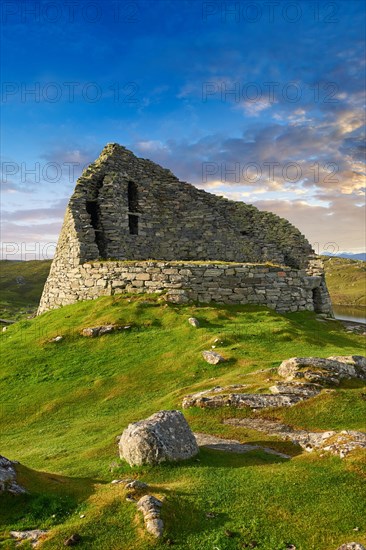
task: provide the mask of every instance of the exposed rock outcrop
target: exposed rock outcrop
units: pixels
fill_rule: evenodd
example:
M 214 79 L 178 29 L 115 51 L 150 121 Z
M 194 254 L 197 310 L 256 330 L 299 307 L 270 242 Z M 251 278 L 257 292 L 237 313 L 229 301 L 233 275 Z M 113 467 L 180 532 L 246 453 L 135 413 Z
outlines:
M 180 411 L 172 410 L 174 411 L 161 411 L 144 420 L 129 425 L 124 431 L 119 442 L 119 447 L 120 457 L 124 459 L 132 466 L 146 464 L 157 464 L 166 461 L 177 461 L 190 458 L 198 453 L 198 447 L 193 434 L 188 424 L 183 415 Z
M 0 492 L 9 492 L 15 494 L 21 494 L 27 491 L 17 483 L 16 472 L 14 465 L 15 463 L 0 455 Z
M 32 530 L 20 531 L 10 531 L 10 536 L 20 542 L 25 541 L 29 541 L 34 549 L 40 544 L 43 538 L 47 535 L 48 531 L 37 529 Z
M 317 357 L 296 357 L 283 361 L 278 369 L 278 374 L 288 381 L 298 380 L 300 379 L 321 384 L 338 385 L 342 379 L 350 379 L 355 378 L 366 379 L 366 358 L 362 356 L 355 356 L 344 356 L 330 357 L 326 359 Z
M 194 433 L 198 446 L 220 451 L 237 453 L 241 454 L 253 451 L 254 450 L 260 450 L 266 453 L 274 455 L 283 458 L 287 459 L 291 458 L 289 455 L 276 451 L 268 447 L 264 447 L 259 445 L 243 444 L 236 440 L 232 440 L 221 438 L 207 434 L 199 433 Z
M 307 384 L 283 384 L 274 386 L 270 389 L 273 393 L 267 394 L 234 393 L 232 390 L 242 388 L 247 386 L 238 385 L 223 387 L 217 387 L 184 397 L 182 404 L 183 408 L 195 407 L 206 408 L 233 407 L 238 409 L 248 407 L 254 410 L 270 407 L 287 407 L 314 396 L 320 392 L 321 388 L 315 385 Z
M 343 458 L 355 449 L 366 448 L 366 433 L 352 430 L 316 432 L 295 429 L 289 426 L 275 421 L 271 421 L 259 418 L 249 418 L 237 419 L 236 418 L 224 420 L 224 424 L 238 426 L 264 432 L 270 435 L 274 435 L 299 445 L 307 451 L 320 450 L 326 451 Z

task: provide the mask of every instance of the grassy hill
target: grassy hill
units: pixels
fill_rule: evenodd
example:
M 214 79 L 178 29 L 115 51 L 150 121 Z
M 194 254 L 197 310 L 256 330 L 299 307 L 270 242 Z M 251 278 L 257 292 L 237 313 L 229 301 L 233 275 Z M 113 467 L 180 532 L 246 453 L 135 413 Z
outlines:
M 326 280 L 333 304 L 356 306 L 366 306 L 366 262 L 354 260 L 322 256 L 326 275 Z
M 51 260 L 21 262 L 4 260 L 0 260 L 0 318 L 16 320 L 27 315 L 33 314 L 37 308 L 44 285 L 47 278 L 51 263 Z
M 335 550 L 342 543 L 356 539 L 365 544 L 366 508 L 361 481 L 366 472 L 360 451 L 344 459 L 299 451 L 294 445 L 263 433 L 222 424 L 227 417 L 261 416 L 280 419 L 294 426 L 312 429 L 364 429 L 366 413 L 365 389 L 360 382 L 349 383 L 290 408 L 256 413 L 245 410 L 215 410 L 187 409 L 184 413 L 193 430 L 247 442 L 263 444 L 293 456 L 287 460 L 258 451 L 240 455 L 202 449 L 198 458 L 180 464 L 131 468 L 118 459 L 116 438 L 130 422 L 144 418 L 158 410 L 180 408 L 183 395 L 215 386 L 242 383 L 253 385 L 251 391 L 265 391 L 273 382 L 274 372 L 270 370 L 287 357 L 314 355 L 325 357 L 330 355 L 364 353 L 364 338 L 346 332 L 338 322 L 320 322 L 310 312 L 282 315 L 259 306 L 178 306 L 165 304 L 161 297 L 120 295 L 77 304 L 49 312 L 35 319 L 19 321 L 0 335 L 0 349 L 3 366 L 0 374 L 1 454 L 22 464 L 17 467 L 20 481 L 29 489 L 29 494 L 21 496 L 0 495 L 0 548 L 15 548 L 8 536 L 9 529 L 50 528 L 50 537 L 42 546 L 45 550 L 62 548 L 65 538 L 77 531 L 83 536 L 79 549 L 119 550 L 164 548 L 173 543 L 178 550 L 239 549 L 255 540 L 259 550 L 285 550 L 291 542 L 299 550 Z M 162 541 L 152 540 L 143 529 L 141 517 L 120 485 L 110 485 L 111 479 L 133 476 L 150 484 L 155 495 L 165 498 L 163 508 L 166 535 Z M 80 336 L 81 328 L 105 323 L 129 324 L 132 329 L 94 339 Z M 217 349 L 228 360 L 216 366 L 203 362 L 201 351 L 212 346 L 216 338 L 223 342 Z M 200 328 L 191 327 L 186 320 L 191 316 L 199 318 Z M 50 338 L 63 335 L 63 341 L 54 344 Z M 205 515 L 212 510 L 218 515 L 210 520 Z M 226 537 L 225 530 L 234 531 L 235 537 Z

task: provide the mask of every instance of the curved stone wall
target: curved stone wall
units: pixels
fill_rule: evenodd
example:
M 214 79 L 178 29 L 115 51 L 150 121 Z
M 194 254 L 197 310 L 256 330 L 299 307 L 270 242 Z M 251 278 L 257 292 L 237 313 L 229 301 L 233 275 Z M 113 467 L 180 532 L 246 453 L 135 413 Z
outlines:
M 110 262 L 87 263 L 73 268 L 70 272 L 60 271 L 53 271 L 46 283 L 38 313 L 79 301 L 123 293 L 165 293 L 168 301 L 183 303 L 191 301 L 206 303 L 212 302 L 228 304 L 258 304 L 265 305 L 280 312 L 288 312 L 306 310 L 331 314 L 331 305 L 321 270 L 321 266 L 315 261 L 310 270 L 298 270 L 288 267 L 268 265 L 208 263 L 166 262 L 151 261 L 143 262 Z

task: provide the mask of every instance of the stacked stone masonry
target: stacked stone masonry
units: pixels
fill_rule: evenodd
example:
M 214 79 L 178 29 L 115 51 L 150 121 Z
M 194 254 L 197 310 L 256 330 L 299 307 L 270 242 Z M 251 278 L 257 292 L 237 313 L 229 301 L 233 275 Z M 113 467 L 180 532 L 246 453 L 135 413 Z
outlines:
M 99 158 L 84 171 L 68 204 L 55 256 L 39 307 L 39 313 L 76 301 L 124 292 L 152 292 L 169 291 L 170 295 L 204 302 L 245 303 L 262 303 L 281 311 L 292 311 L 300 309 L 314 309 L 320 312 L 331 313 L 331 306 L 321 263 L 303 235 L 287 221 L 269 212 L 262 212 L 253 206 L 210 194 L 176 178 L 172 173 L 149 160 L 138 158 L 130 151 L 117 144 L 107 144 Z M 268 262 L 283 267 L 265 267 Z M 214 264 L 205 265 L 208 260 Z
M 39 312 L 73 303 L 79 300 L 95 299 L 100 296 L 109 296 L 124 293 L 166 293 L 168 300 L 180 302 L 191 301 L 206 303 L 213 302 L 225 304 L 258 304 L 265 305 L 280 312 L 288 312 L 304 310 L 314 311 L 314 293 L 317 289 L 321 291 L 322 277 L 307 274 L 306 270 L 297 270 L 288 267 L 242 264 L 218 264 L 166 262 L 152 261 L 128 263 L 124 262 L 113 261 L 105 262 L 88 263 L 72 268 L 69 272 L 57 273 L 54 280 L 51 275 L 47 282 Z M 324 299 L 322 312 L 327 313 L 331 311 L 329 302 Z

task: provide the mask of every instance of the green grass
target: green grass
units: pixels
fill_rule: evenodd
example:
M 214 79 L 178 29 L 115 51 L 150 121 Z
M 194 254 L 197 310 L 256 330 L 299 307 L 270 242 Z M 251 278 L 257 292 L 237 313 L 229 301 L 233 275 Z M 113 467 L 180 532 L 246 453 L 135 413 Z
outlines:
M 354 260 L 323 256 L 322 259 L 324 263 L 327 284 L 332 300 L 334 304 L 354 306 L 366 306 L 366 262 Z
M 7 536 L 8 530 L 15 528 L 51 528 L 50 537 L 42 546 L 46 549 L 60 549 L 64 539 L 77 531 L 84 537 L 80 549 L 149 549 L 166 547 L 165 538 L 174 539 L 176 549 L 234 549 L 251 540 L 257 540 L 259 550 L 283 550 L 289 542 L 300 550 L 330 550 L 349 540 L 365 541 L 366 511 L 361 491 L 362 457 L 357 454 L 343 460 L 302 453 L 295 446 L 259 432 L 223 425 L 222 418 L 254 414 L 244 410 L 208 411 L 193 408 L 184 412 L 193 429 L 285 450 L 294 457 L 289 461 L 259 451 L 241 455 L 202 450 L 199 458 L 177 465 L 131 469 L 118 459 L 116 440 L 128 423 L 145 417 L 161 409 L 180 408 L 183 395 L 218 385 L 241 383 L 252 384 L 250 391 L 265 391 L 274 381 L 276 367 L 287 357 L 309 355 L 364 354 L 364 338 L 346 332 L 338 322 L 319 323 L 310 312 L 282 315 L 260 306 L 177 306 L 165 303 L 161 297 L 120 295 L 75 304 L 11 326 L 0 337 L 2 367 L 0 378 L 1 426 L 1 455 L 20 461 L 20 480 L 30 491 L 29 496 L 0 496 L 0 506 L 6 510 L 0 526 L 0 548 L 14 548 Z M 366 410 L 362 384 L 350 384 L 291 408 L 260 413 L 300 426 L 315 429 L 364 429 Z M 108 484 L 113 478 L 128 475 L 139 478 L 153 485 L 153 494 L 165 497 L 163 512 L 167 535 L 162 542 L 153 541 L 144 531 L 141 518 L 132 504 L 126 501 L 123 487 Z M 94 339 L 80 337 L 82 327 L 113 323 L 133 325 L 130 330 Z M 213 367 L 202 360 L 201 351 L 210 348 L 217 337 L 224 343 L 216 348 L 228 361 Z M 200 328 L 191 327 L 186 320 L 191 316 L 199 318 Z M 219 515 L 209 521 L 204 514 L 213 510 Z M 65 338 L 57 344 L 48 341 L 58 334 Z M 225 528 L 237 534 L 231 539 L 225 536 Z M 363 529 L 356 536 L 353 527 Z
M 37 309 L 40 298 L 51 264 L 51 260 L 37 261 L 16 261 L 0 260 L 0 318 L 12 320 L 17 320 L 27 315 L 33 314 Z

